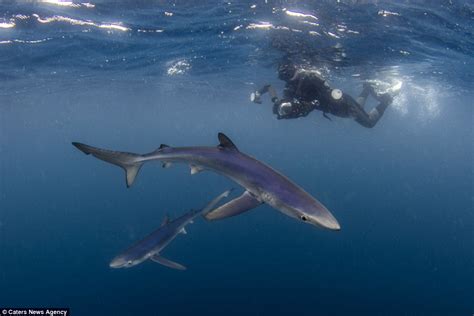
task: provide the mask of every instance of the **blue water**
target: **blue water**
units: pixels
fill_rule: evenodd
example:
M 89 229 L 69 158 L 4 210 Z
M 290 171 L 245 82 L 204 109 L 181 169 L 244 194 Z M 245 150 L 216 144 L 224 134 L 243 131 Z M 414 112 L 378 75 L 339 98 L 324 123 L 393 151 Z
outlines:
M 471 315 L 474 311 L 473 117 L 474 47 L 474 7 L 470 1 L 317 1 L 268 1 L 245 2 L 223 1 L 94 1 L 81 3 L 0 1 L 0 306 L 69 306 L 73 315 Z M 336 233 L 303 224 L 264 205 L 238 217 L 212 223 L 199 220 L 164 251 L 165 256 L 188 266 L 187 272 L 175 271 L 148 261 L 130 269 L 111 270 L 107 264 L 120 251 L 158 227 L 166 213 L 175 217 L 192 208 L 201 207 L 221 191 L 237 185 L 211 172 L 190 176 L 187 165 L 163 170 L 159 164 L 145 165 L 132 189 L 126 189 L 122 170 L 81 154 L 69 142 L 78 141 L 106 148 L 143 153 L 156 149 L 162 142 L 173 146 L 216 145 L 218 131 L 225 132 L 241 150 L 273 166 L 294 180 L 328 207 L 343 227 Z M 262 106 L 249 103 L 248 94 L 266 82 L 283 88 L 276 75 L 276 64 L 285 53 L 300 63 L 321 69 L 333 84 L 356 96 L 366 79 L 404 82 L 400 93 L 374 129 L 366 129 L 347 119 L 325 120 L 319 112 L 297 120 L 275 120 L 267 98 Z

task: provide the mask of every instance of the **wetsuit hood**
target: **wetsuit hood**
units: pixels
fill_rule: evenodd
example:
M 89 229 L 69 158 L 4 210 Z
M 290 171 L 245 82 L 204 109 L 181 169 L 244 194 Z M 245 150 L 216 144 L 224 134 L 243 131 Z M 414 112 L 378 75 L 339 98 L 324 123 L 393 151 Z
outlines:
M 296 72 L 296 68 L 293 64 L 289 63 L 283 63 L 279 65 L 278 72 L 278 76 L 280 80 L 286 81 L 288 82 L 294 76 Z

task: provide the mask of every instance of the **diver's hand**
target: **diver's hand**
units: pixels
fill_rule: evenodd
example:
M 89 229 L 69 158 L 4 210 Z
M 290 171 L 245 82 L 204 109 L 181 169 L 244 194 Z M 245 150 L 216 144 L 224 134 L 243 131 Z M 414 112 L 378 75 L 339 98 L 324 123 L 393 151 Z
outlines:
M 261 97 L 260 93 L 257 91 L 250 93 L 250 101 L 255 103 L 258 104 L 262 104 Z

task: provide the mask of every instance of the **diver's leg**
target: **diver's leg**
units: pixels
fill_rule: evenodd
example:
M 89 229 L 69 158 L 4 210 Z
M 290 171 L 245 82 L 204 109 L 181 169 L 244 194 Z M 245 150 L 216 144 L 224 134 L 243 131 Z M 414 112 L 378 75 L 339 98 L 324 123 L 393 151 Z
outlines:
M 368 114 L 361 108 L 357 109 L 352 109 L 352 114 L 356 122 L 363 126 L 369 128 L 371 128 L 376 124 L 372 124 L 373 120 L 371 119 L 369 114 Z
M 355 111 L 354 113 L 356 122 L 365 127 L 370 128 L 374 127 L 383 115 L 386 109 L 390 104 L 392 102 L 381 102 L 367 114 L 362 108 L 361 111 Z
M 377 116 L 377 112 L 375 112 L 375 109 L 371 111 L 371 114 L 368 114 L 364 109 L 361 104 L 360 104 L 349 95 L 344 95 L 344 106 L 348 108 L 348 114 L 355 119 L 356 122 L 365 127 L 370 128 L 374 126 L 376 121 L 378 120 Z
M 371 88 L 369 84 L 365 83 L 363 85 L 363 89 L 359 95 L 356 100 L 361 106 L 363 108 L 364 108 L 368 97 L 372 89 Z

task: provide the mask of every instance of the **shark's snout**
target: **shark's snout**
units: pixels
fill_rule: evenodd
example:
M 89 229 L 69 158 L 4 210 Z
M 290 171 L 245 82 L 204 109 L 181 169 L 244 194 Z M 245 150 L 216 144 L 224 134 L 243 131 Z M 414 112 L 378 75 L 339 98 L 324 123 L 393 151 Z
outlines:
M 124 268 L 130 266 L 132 263 L 132 261 L 128 261 L 124 258 L 120 256 L 117 257 L 116 257 L 109 263 L 109 267 L 112 268 Z
M 328 210 L 320 203 L 316 201 L 312 201 L 312 203 L 307 204 L 305 208 L 295 209 L 293 216 L 297 217 L 302 221 L 312 225 L 328 229 L 337 231 L 341 229 L 341 227 L 339 223 L 329 210 Z
M 109 267 L 112 268 L 121 268 L 123 265 L 124 264 L 115 260 L 113 260 L 109 263 Z
M 319 218 L 317 219 L 317 223 L 321 226 L 328 229 L 338 231 L 341 229 L 340 225 L 336 219 L 331 215 L 329 214 L 331 216 L 326 216 L 323 218 Z

